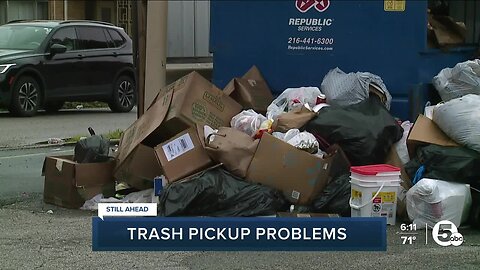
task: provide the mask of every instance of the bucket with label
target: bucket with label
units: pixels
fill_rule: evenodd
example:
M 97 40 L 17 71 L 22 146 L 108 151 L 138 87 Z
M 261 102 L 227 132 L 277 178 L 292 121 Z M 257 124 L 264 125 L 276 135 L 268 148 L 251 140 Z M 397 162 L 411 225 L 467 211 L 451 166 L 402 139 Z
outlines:
M 395 225 L 396 216 L 397 198 L 401 181 L 400 176 L 400 168 L 385 164 L 377 164 L 379 165 L 357 166 L 351 167 L 351 177 L 350 175 L 351 191 L 350 204 L 352 217 L 386 217 L 388 225 Z

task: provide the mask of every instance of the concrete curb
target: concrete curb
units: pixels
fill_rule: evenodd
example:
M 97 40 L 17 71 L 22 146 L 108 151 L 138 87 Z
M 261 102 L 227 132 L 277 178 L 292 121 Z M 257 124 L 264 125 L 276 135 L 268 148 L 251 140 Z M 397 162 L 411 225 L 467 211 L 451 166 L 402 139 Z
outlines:
M 29 145 L 14 146 L 8 147 L 0 147 L 0 151 L 22 150 L 34 149 L 51 148 L 69 146 L 73 146 L 77 143 L 75 142 L 71 142 L 59 144 L 48 144 L 48 142 L 46 141 L 42 141 L 44 142 L 41 142 Z M 110 146 L 118 144 L 120 140 L 118 139 L 111 139 L 110 142 Z M 69 138 L 65 139 L 63 140 L 69 140 L 67 139 Z

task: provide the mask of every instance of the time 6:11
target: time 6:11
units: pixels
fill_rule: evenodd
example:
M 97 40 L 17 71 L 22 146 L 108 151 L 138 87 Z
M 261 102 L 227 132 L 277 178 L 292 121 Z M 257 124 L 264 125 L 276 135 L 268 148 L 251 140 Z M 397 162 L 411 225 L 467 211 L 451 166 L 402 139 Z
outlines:
M 417 227 L 416 229 L 416 224 L 412 224 L 414 223 L 410 224 L 401 224 L 400 228 L 402 232 L 403 231 L 416 231 Z

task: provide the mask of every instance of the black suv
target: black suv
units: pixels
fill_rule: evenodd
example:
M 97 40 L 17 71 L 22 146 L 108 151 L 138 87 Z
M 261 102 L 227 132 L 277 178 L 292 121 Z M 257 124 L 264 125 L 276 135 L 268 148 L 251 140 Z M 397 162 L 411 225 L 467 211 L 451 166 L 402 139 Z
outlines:
M 132 110 L 136 102 L 135 80 L 132 51 L 132 42 L 124 30 L 111 24 L 101 22 L 85 21 L 16 21 L 0 26 L 0 102 L 14 114 L 20 116 L 34 116 L 41 107 L 50 112 L 59 110 L 63 105 L 65 101 L 106 101 L 113 112 L 127 112 Z

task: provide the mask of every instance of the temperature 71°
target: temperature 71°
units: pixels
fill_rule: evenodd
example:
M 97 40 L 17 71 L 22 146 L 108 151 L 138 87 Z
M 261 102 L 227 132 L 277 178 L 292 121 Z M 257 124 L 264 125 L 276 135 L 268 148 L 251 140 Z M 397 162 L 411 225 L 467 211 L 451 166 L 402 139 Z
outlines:
M 415 236 L 401 236 L 402 241 L 402 245 L 406 245 L 407 244 L 412 245 L 415 241 L 417 237 Z

